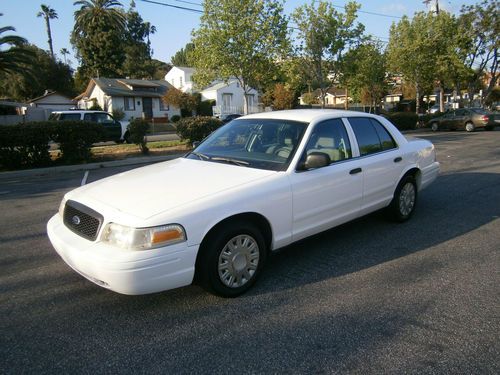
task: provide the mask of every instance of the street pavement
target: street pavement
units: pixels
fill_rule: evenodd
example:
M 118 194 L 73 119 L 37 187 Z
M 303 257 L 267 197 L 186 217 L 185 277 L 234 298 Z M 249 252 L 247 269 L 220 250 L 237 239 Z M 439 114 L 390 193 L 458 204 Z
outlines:
M 409 222 L 402 224 L 388 222 L 381 213 L 376 213 L 292 245 L 270 257 L 260 280 L 247 294 L 235 299 L 214 297 L 195 285 L 147 296 L 125 296 L 100 288 L 75 273 L 58 257 L 47 239 L 45 224 L 55 212 L 64 193 L 80 185 L 85 171 L 70 171 L 29 176 L 0 174 L 0 372 L 7 374 L 30 373 L 161 373 L 176 374 L 235 373 L 476 374 L 500 374 L 499 256 L 500 239 L 500 130 L 492 132 L 445 132 L 416 134 L 435 143 L 443 172 L 436 182 L 420 194 L 415 214 Z M 94 169 L 88 175 L 88 183 L 134 166 Z

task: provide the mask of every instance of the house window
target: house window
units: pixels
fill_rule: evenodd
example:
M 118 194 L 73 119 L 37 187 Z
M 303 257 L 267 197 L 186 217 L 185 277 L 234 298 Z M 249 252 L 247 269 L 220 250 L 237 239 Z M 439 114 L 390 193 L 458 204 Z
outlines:
M 124 97 L 124 109 L 127 111 L 134 111 L 135 109 L 135 98 L 133 97 Z
M 159 110 L 162 111 L 169 111 L 169 106 L 165 104 L 161 98 L 157 99 L 159 100 Z
M 222 101 L 223 107 L 231 107 L 232 103 L 232 96 L 234 96 L 230 93 L 223 93 L 222 96 Z
M 180 82 L 179 87 L 183 87 L 183 80 L 182 76 L 180 77 L 179 78 L 179 84 Z

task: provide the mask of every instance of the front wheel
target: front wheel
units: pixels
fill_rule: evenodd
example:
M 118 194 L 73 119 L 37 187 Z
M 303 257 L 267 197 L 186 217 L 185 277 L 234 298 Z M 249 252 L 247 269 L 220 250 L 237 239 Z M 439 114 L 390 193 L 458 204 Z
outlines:
M 131 142 L 130 138 L 130 134 L 128 130 L 124 135 L 123 139 L 125 143 L 130 144 Z
M 432 122 L 434 123 L 431 123 L 431 129 L 434 133 L 435 132 L 439 130 L 438 124 L 436 122 Z
M 225 297 L 235 297 L 247 291 L 256 281 L 265 262 L 267 253 L 264 238 L 258 229 L 252 223 L 233 223 L 229 228 L 220 229 L 206 239 L 200 249 L 200 253 L 196 268 L 198 279 L 202 287 L 213 294 Z
M 412 215 L 414 211 L 416 205 L 417 199 L 417 185 L 414 176 L 406 176 L 401 180 L 396 189 L 393 199 L 388 207 L 388 212 L 391 218 L 399 222 L 403 222 L 409 219 Z

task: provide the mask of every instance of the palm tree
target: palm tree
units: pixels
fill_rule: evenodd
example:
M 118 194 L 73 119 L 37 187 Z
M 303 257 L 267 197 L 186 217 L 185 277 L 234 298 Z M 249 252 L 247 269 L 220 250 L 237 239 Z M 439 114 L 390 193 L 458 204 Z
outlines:
M 66 48 L 62 48 L 60 51 L 60 52 L 63 56 L 64 60 L 64 62 L 67 66 L 67 60 L 66 56 L 70 54 L 69 50 Z
M 93 27 L 99 22 L 104 22 L 111 28 L 115 28 L 119 30 L 125 30 L 126 18 L 124 12 L 119 8 L 124 7 L 118 0 L 80 0 L 74 2 L 74 6 L 81 6 L 74 14 L 75 16 L 75 23 L 73 33 L 77 38 L 89 34 Z
M 41 10 L 42 11 L 38 12 L 37 17 L 44 17 L 46 24 L 46 29 L 48 37 L 48 41 L 50 52 L 52 59 L 54 59 L 54 55 L 53 48 L 51 30 L 50 23 L 50 19 L 55 19 L 59 18 L 55 10 L 46 5 L 42 4 L 41 6 Z
M 25 64 L 30 64 L 31 60 L 33 56 L 31 52 L 21 47 L 27 43 L 26 39 L 13 35 L 8 35 L 2 36 L 3 33 L 10 31 L 15 31 L 15 28 L 8 26 L 5 27 L 0 27 L 0 73 L 5 73 L 10 74 L 19 73 L 23 74 L 28 73 Z M 10 45 L 10 49 L 6 49 L 6 45 Z

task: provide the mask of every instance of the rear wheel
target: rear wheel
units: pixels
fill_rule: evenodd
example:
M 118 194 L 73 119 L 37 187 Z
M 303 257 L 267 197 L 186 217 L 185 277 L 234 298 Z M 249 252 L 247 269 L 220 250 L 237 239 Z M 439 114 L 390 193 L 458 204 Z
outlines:
M 437 122 L 432 122 L 431 125 L 431 130 L 435 132 L 439 130 L 439 127 Z
M 264 239 L 257 227 L 250 223 L 236 222 L 227 227 L 218 230 L 203 241 L 196 267 L 197 277 L 199 282 L 203 288 L 212 293 L 225 297 L 235 297 L 245 292 L 255 283 L 266 260 L 267 251 Z
M 399 222 L 403 222 L 409 219 L 413 215 L 417 200 L 417 186 L 414 176 L 408 175 L 401 180 L 396 189 L 393 199 L 388 207 L 388 213 L 392 219 Z
M 475 127 L 473 123 L 471 122 L 467 122 L 465 125 L 465 130 L 468 132 L 473 132 L 475 129 Z
M 130 134 L 128 130 L 124 135 L 124 137 L 123 138 L 125 143 L 129 144 L 131 143 L 130 138 Z

